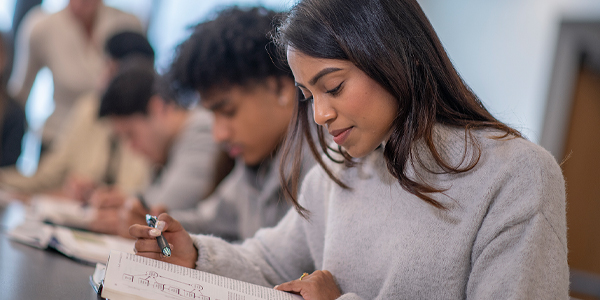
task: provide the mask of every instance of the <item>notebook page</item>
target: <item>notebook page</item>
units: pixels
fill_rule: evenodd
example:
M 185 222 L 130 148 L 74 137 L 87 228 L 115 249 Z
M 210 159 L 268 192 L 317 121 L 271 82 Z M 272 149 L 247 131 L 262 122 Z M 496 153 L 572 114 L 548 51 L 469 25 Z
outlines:
M 107 268 L 102 296 L 110 298 L 110 295 L 135 295 L 144 299 L 192 299 L 215 300 L 253 300 L 258 299 L 287 300 L 302 299 L 301 297 L 272 289 L 192 269 L 118 251 L 111 251 L 110 257 Z

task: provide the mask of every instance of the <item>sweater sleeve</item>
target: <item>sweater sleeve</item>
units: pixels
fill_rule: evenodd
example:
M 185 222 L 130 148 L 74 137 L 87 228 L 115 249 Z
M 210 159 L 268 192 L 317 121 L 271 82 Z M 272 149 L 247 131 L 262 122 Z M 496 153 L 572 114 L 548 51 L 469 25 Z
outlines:
M 467 286 L 467 299 L 568 299 L 569 272 L 567 262 L 565 196 L 564 181 L 559 167 L 549 154 L 541 150 L 521 156 L 518 161 L 510 162 L 500 189 L 496 190 L 496 199 L 490 206 L 474 243 L 472 254 L 472 267 Z
M 198 260 L 196 264 L 197 269 L 224 276 L 269 287 L 296 279 L 304 272 L 311 272 L 315 269 L 307 243 L 304 226 L 305 221 L 294 209 L 290 209 L 286 215 L 276 227 L 260 229 L 253 238 L 248 239 L 241 245 L 230 244 L 221 239 L 210 236 L 192 236 L 199 253 Z
M 192 236 L 199 253 L 196 268 L 201 270 L 220 275 L 265 286 L 273 286 L 299 278 L 303 272 L 312 273 L 316 268 L 318 259 L 322 254 L 322 226 L 325 214 L 323 211 L 324 199 L 310 195 L 317 191 L 323 191 L 320 186 L 328 181 L 322 180 L 323 172 L 319 172 L 320 168 L 314 167 L 308 173 L 302 184 L 302 191 L 298 198 L 299 203 L 311 212 L 310 220 L 305 219 L 292 207 L 283 218 L 275 227 L 260 229 L 252 238 L 245 240 L 243 244 L 239 245 L 230 244 L 218 238 L 207 236 Z M 310 231 L 314 237 L 309 238 Z

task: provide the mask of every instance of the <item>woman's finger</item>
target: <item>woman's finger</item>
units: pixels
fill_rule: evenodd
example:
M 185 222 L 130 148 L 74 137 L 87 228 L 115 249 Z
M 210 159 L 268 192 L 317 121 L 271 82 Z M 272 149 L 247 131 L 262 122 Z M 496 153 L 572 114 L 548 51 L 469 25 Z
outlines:
M 162 251 L 158 245 L 156 239 L 138 239 L 135 243 L 134 247 L 136 251 L 136 253 L 145 252 L 155 252 L 159 253 Z
M 274 287 L 274 289 L 282 291 L 291 292 L 299 294 L 302 290 L 303 285 L 307 284 L 306 283 L 299 280 L 295 280 L 284 283 L 283 283 Z

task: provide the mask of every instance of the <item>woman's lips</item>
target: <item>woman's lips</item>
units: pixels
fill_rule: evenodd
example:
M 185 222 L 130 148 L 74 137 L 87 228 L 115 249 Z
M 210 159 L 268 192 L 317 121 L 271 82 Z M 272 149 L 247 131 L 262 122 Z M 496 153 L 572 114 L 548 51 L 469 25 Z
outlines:
M 334 142 L 339 145 L 342 145 L 345 141 L 349 135 L 353 127 L 348 127 L 348 128 L 337 130 L 331 131 L 330 133 L 333 137 Z

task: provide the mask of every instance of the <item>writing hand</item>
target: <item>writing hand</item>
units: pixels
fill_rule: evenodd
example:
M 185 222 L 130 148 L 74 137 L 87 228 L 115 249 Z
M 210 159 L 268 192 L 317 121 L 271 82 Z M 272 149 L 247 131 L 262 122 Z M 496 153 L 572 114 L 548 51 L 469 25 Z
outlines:
M 96 187 L 96 183 L 92 180 L 84 176 L 72 174 L 67 177 L 64 183 L 62 189 L 63 194 L 68 198 L 78 200 L 84 202 L 88 201 L 93 191 Z
M 89 223 L 88 228 L 91 231 L 107 234 L 118 234 L 120 225 L 120 212 L 118 208 L 103 208 L 101 209 L 97 209 L 91 222 Z
M 112 186 L 104 186 L 98 188 L 94 190 L 90 197 L 88 202 L 90 206 L 98 208 L 111 208 L 120 207 L 124 204 L 126 197 L 124 193 L 117 188 Z
M 311 274 L 302 277 L 302 280 L 295 280 L 281 284 L 275 287 L 276 290 L 291 292 L 301 295 L 306 300 L 331 300 L 339 298 L 341 296 L 341 292 L 338 287 L 331 273 L 326 270 L 317 270 Z
M 158 218 L 157 228 L 152 228 L 144 225 L 134 224 L 129 229 L 129 234 L 133 237 L 137 239 L 135 246 L 136 254 L 142 256 L 167 262 L 190 268 L 195 268 L 196 262 L 198 258 L 198 252 L 194 245 L 192 240 L 188 233 L 183 228 L 180 223 L 167 214 L 160 214 Z M 171 256 L 167 257 L 163 256 L 155 237 L 160 236 L 161 231 L 171 247 Z

